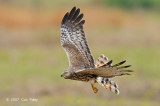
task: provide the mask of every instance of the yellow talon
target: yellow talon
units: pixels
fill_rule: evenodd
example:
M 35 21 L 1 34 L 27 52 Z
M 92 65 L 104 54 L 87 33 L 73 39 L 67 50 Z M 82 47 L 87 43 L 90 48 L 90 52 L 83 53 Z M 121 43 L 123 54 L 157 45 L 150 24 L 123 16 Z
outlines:
M 94 93 L 97 94 L 98 90 L 94 85 L 95 84 L 91 84 L 92 88 Z

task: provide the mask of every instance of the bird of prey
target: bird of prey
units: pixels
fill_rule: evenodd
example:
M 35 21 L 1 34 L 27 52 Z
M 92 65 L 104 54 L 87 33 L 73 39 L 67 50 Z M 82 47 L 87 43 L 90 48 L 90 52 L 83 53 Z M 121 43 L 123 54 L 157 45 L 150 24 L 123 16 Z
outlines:
M 83 28 L 83 26 L 85 22 L 86 21 L 81 18 L 83 18 L 83 14 L 80 14 L 80 8 L 76 9 L 76 7 L 73 7 L 71 11 L 66 13 L 62 20 L 61 25 L 61 44 L 65 51 L 68 58 L 69 64 L 69 68 L 68 68 L 63 71 L 62 72 L 61 77 L 68 79 L 81 81 L 90 82 L 91 84 L 91 86 L 95 94 L 99 91 L 98 90 L 94 85 L 96 83 L 100 84 L 102 86 L 107 89 L 116 94 L 119 94 L 118 85 L 114 82 L 109 79 L 116 76 L 129 75 L 131 75 L 128 73 L 133 71 L 131 70 L 123 70 L 126 68 L 131 66 L 132 65 L 123 66 L 119 66 L 126 62 L 127 61 L 123 61 L 117 64 L 113 65 L 112 64 L 112 60 L 108 62 L 108 58 L 103 55 L 103 54 L 99 57 L 97 61 L 94 62 L 94 60 L 88 45 L 87 42 Z

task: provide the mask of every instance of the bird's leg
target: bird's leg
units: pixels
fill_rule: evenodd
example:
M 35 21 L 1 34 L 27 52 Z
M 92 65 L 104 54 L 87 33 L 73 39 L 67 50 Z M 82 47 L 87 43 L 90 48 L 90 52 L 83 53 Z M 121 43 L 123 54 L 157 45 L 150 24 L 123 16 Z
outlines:
M 98 90 L 94 85 L 96 83 L 91 83 L 92 88 L 94 93 L 97 94 Z

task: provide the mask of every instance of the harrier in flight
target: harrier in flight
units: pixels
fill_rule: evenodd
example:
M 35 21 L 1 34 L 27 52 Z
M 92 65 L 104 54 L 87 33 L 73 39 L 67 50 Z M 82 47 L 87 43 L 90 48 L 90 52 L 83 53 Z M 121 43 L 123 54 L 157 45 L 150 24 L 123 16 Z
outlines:
M 85 37 L 85 32 L 84 34 L 83 26 L 85 22 L 85 20 L 82 20 L 83 16 L 83 14 L 80 14 L 80 8 L 76 9 L 76 7 L 72 7 L 74 8 L 69 12 L 67 12 L 62 20 L 61 25 L 61 44 L 65 51 L 68 58 L 69 64 L 69 68 L 68 68 L 63 71 L 62 72 L 61 77 L 63 77 L 66 79 L 77 80 L 81 81 L 90 82 L 94 93 L 98 93 L 98 89 L 93 85 L 96 83 L 100 84 L 102 86 L 107 89 L 116 94 L 119 94 L 118 85 L 114 82 L 109 79 L 116 76 L 129 75 L 131 75 L 128 73 L 133 71 L 131 70 L 123 70 L 126 68 L 132 66 L 130 65 L 124 66 L 120 66 L 126 62 L 127 61 L 123 61 L 117 64 L 113 65 L 111 64 L 112 62 L 112 60 L 108 61 L 108 58 L 103 55 L 103 54 L 99 57 L 97 61 L 94 62 L 94 60 L 90 50 L 88 46 L 87 41 Z

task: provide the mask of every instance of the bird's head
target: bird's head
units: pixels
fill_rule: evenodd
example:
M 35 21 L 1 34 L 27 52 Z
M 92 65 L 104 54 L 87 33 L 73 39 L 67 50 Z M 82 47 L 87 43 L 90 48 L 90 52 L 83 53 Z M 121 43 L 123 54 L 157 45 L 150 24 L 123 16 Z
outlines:
M 61 77 L 66 78 L 64 79 L 69 79 L 72 75 L 71 71 L 68 69 L 66 69 L 61 72 Z

